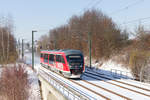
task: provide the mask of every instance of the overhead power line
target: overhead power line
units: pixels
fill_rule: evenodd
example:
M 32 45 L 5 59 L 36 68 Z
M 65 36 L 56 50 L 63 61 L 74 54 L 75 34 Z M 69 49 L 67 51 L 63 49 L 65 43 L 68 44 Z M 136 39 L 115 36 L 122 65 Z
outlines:
M 93 7 L 96 6 L 104 0 L 93 0 L 90 2 L 89 3 L 84 9 L 89 8 L 89 6 Z
M 89 7 L 89 6 L 93 4 L 96 0 L 92 0 L 92 1 L 88 3 L 88 5 L 83 8 L 85 9 Z
M 103 1 L 104 0 L 92 0 L 92 1 L 88 3 L 88 5 L 83 8 L 84 9 L 80 11 L 80 13 L 85 10 L 91 8 L 95 7 Z
M 140 22 L 144 20 L 150 19 L 150 17 L 144 17 L 146 18 L 141 18 L 134 20 L 128 21 L 121 24 L 122 25 L 124 25 L 134 23 L 139 21 Z
M 92 7 L 95 7 L 103 1 L 104 0 L 98 0 L 97 3 L 96 1 Z
M 93 4 L 93 0 L 91 1 L 87 4 L 88 5 L 84 7 L 79 13 L 82 13 L 86 8 L 87 10 L 87 6 L 88 8 L 91 4 L 92 2 Z
M 129 9 L 129 8 L 138 4 L 144 1 L 145 0 L 139 0 L 135 2 L 126 6 L 122 8 L 117 10 L 110 13 L 112 16 L 112 14 L 116 14 L 122 11 Z

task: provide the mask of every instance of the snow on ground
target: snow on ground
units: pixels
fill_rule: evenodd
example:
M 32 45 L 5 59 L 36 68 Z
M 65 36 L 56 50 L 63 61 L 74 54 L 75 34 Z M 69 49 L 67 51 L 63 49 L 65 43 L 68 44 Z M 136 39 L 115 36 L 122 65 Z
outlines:
M 83 77 L 84 80 L 88 80 L 88 81 L 97 85 L 103 87 L 107 89 L 115 92 L 122 95 L 135 100 L 149 100 L 150 98 L 147 96 L 145 96 L 135 92 L 122 88 L 119 87 L 108 83 L 106 82 L 108 81 L 112 83 L 114 83 L 113 81 L 114 80 L 101 81 L 97 81 L 92 78 L 84 76 Z M 129 86 L 126 85 L 125 87 L 135 91 L 138 91 L 145 94 L 150 95 L 150 92 L 145 91 L 140 89 Z M 123 85 L 119 83 L 115 83 L 116 84 L 121 86 Z M 95 91 L 99 91 L 99 89 L 95 89 Z M 87 84 L 83 83 L 81 84 L 85 84 L 87 87 Z M 141 85 L 139 84 L 135 83 L 137 84 L 135 85 Z M 116 100 L 115 97 L 114 100 Z M 147 86 L 146 88 L 148 88 Z
M 33 72 L 33 71 L 30 67 L 26 67 L 28 68 L 26 69 L 28 74 L 28 78 L 30 86 L 29 93 L 30 95 L 28 100 L 41 100 L 40 89 L 38 81 L 38 78 L 35 72 Z
M 30 94 L 31 94 L 29 98 L 29 100 L 41 100 L 40 89 L 38 81 L 38 78 L 37 73 L 33 72 L 33 70 L 29 67 L 27 67 L 27 70 L 29 75 L 28 80 L 29 78 L 30 88 L 31 86 L 30 90 Z M 32 64 L 32 53 L 25 53 L 25 57 L 24 55 L 25 59 L 25 63 L 31 66 Z M 38 56 L 35 55 L 34 60 L 34 68 L 37 72 L 38 70 L 38 68 L 40 64 L 40 60 Z
M 127 68 L 127 67 L 121 64 L 119 64 L 111 60 L 107 60 L 109 61 L 105 61 L 100 68 L 103 69 L 107 70 L 116 69 L 121 71 L 130 72 L 132 72 L 128 69 Z
M 150 87 L 150 84 L 147 83 L 139 82 L 139 81 L 131 80 L 131 79 L 123 79 L 123 78 L 114 77 L 110 75 L 109 76 L 104 74 L 102 75 L 102 74 L 100 75 L 100 74 L 97 74 L 98 75 L 103 77 L 98 77 L 100 79 L 105 81 L 109 81 L 109 80 L 116 80 L 121 83 L 123 82 L 123 83 L 126 83 L 131 85 L 137 86 L 137 87 L 147 88 L 147 87 Z M 94 76 L 94 77 L 97 77 L 97 76 Z M 90 72 L 92 72 L 91 70 Z M 86 71 L 89 72 L 89 71 Z M 108 78 L 108 79 L 105 78 Z M 110 79 L 108 80 L 108 79 Z M 95 73 L 96 74 L 96 73 Z M 104 78 L 103 78 L 104 77 Z
M 103 89 L 102 88 L 104 88 L 108 90 L 112 91 L 125 97 L 135 100 L 149 100 L 150 98 L 150 92 L 145 90 L 144 90 L 131 86 L 117 82 L 113 81 L 115 79 L 110 80 L 104 79 L 100 77 L 96 77 L 101 79 L 103 80 L 103 81 L 88 77 L 84 75 L 82 76 L 82 80 L 75 80 L 71 79 L 81 85 L 86 86 L 86 88 L 88 88 L 94 91 L 94 92 L 93 92 L 90 91 L 74 83 L 73 83 L 65 78 L 61 76 L 56 74 L 53 72 L 49 71 L 46 69 L 42 67 L 39 69 L 42 70 L 46 72 L 54 77 L 55 77 L 60 80 L 60 81 L 64 83 L 69 87 L 73 88 L 80 91 L 78 92 L 84 93 L 84 94 L 94 98 L 97 100 L 102 99 L 104 99 L 94 93 L 95 92 L 102 94 L 103 95 L 113 100 L 119 100 L 123 99 L 123 100 L 125 99 L 115 94 L 110 92 Z M 142 86 L 144 85 L 140 83 L 135 81 L 133 82 L 128 81 L 128 79 L 122 81 L 124 81 L 124 82 L 147 89 L 149 89 L 150 91 L 150 87 L 149 87 L 146 85 Z M 84 80 L 85 80 L 91 83 L 93 83 L 91 84 L 89 84 L 83 81 Z M 98 86 L 103 87 L 101 88 L 99 88 L 93 85 L 92 84 L 94 84 Z M 115 84 L 117 85 L 112 85 Z M 123 87 L 118 87 L 121 86 Z M 126 88 L 121 88 L 124 87 Z M 97 76 L 93 76 L 95 77 Z M 112 83 L 114 84 L 111 84 Z M 136 91 L 138 92 L 135 92 Z M 146 95 L 143 95 L 144 94 Z M 149 96 L 146 96 L 147 95 Z
M 122 64 L 118 64 L 118 63 L 110 59 L 110 60 L 107 61 L 95 62 L 95 60 L 92 61 L 92 65 L 93 71 L 94 71 L 106 74 L 107 75 L 113 75 L 111 74 L 116 75 L 118 74 L 119 77 L 121 74 L 122 77 L 133 78 L 133 76 L 130 69 L 126 66 Z M 88 64 L 89 61 L 86 59 L 85 60 Z
M 56 73 L 49 71 L 46 69 L 42 67 L 41 67 L 38 69 L 46 72 L 50 75 L 58 79 L 60 80 L 58 81 L 60 81 L 66 85 L 67 86 L 72 88 L 76 90 L 80 93 L 85 95 L 90 96 L 91 100 L 98 100 L 99 99 L 102 100 L 105 99 L 97 95 L 90 91 L 89 91 L 86 89 L 78 85 L 71 82 L 72 81 L 67 81 L 69 80 L 61 76 L 56 74 Z M 93 99 L 93 98 L 97 98 L 97 99 Z

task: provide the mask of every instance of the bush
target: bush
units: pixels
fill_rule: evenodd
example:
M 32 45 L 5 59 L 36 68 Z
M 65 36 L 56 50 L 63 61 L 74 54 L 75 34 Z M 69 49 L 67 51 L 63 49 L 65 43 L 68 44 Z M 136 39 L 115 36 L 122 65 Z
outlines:
M 3 100 L 27 100 L 28 98 L 28 89 L 29 87 L 27 77 L 27 72 L 26 72 L 24 67 L 20 65 L 16 67 L 15 65 L 12 67 L 5 67 L 3 70 L 2 75 L 0 81 L 0 96 L 3 97 Z
M 150 52 L 146 51 L 142 51 L 137 50 L 133 51 L 130 53 L 130 59 L 129 63 L 131 67 L 131 70 L 133 75 L 137 80 L 141 80 L 142 82 L 143 78 L 145 78 L 145 74 L 147 67 L 148 69 L 147 65 L 148 67 L 148 63 L 150 56 Z

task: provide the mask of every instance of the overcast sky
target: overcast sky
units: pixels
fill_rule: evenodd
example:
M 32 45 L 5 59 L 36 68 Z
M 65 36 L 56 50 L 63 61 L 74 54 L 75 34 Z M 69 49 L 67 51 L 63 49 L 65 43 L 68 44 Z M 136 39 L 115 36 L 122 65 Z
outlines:
M 23 38 L 26 40 L 31 40 L 31 31 L 34 29 L 38 31 L 35 36 L 35 39 L 37 39 L 43 34 L 44 34 L 48 33 L 49 29 L 51 29 L 60 25 L 67 23 L 67 22 L 72 15 L 78 15 L 82 14 L 84 10 L 90 8 L 94 8 L 92 7 L 99 9 L 113 19 L 120 27 L 125 28 L 123 27 L 129 28 L 132 30 L 140 23 L 144 24 L 148 28 L 150 24 L 150 18 L 140 21 L 136 21 L 129 24 L 122 24 L 133 20 L 134 20 L 142 18 L 150 17 L 150 0 L 0 0 L 0 16 L 5 15 L 3 16 L 11 15 L 14 21 L 15 30 L 14 33 L 17 38 Z

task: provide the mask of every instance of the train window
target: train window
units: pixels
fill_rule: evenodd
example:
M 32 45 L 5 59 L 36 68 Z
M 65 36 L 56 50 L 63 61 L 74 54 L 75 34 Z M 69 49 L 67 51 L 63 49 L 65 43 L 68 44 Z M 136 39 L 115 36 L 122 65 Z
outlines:
M 60 55 L 56 55 L 56 60 L 57 62 L 61 62 L 60 57 Z
M 65 63 L 63 56 L 59 56 L 61 57 L 61 62 L 64 63 Z
M 48 63 L 48 54 L 45 54 L 44 57 L 44 62 L 47 63 Z
M 52 64 L 53 64 L 54 60 L 54 56 L 55 55 L 51 54 L 49 56 L 49 63 Z
M 68 62 L 73 62 L 80 63 L 78 62 L 83 63 L 83 56 L 81 55 L 71 55 L 67 56 L 67 58 Z
M 68 55 L 67 58 L 68 61 L 71 66 L 79 66 L 84 64 L 84 60 L 82 55 L 78 54 L 80 55 Z
M 43 54 L 41 52 L 41 58 L 43 58 Z
M 63 56 L 59 55 L 56 55 L 56 61 L 58 62 L 65 63 L 64 60 Z

